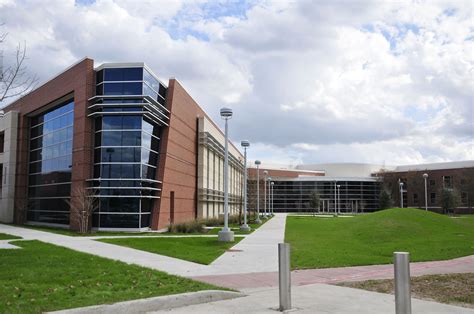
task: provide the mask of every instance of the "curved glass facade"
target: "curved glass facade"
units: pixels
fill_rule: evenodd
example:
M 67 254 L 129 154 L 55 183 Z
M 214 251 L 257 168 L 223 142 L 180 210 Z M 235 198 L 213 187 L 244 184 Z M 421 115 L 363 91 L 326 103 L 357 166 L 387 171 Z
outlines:
M 162 127 L 167 125 L 168 115 L 167 109 L 163 106 L 166 95 L 166 88 L 143 67 L 133 68 L 106 68 L 97 72 L 97 82 L 96 95 L 90 108 L 95 122 L 94 159 L 94 176 L 92 185 L 99 199 L 99 207 L 93 216 L 93 227 L 118 229 L 125 228 L 141 229 L 149 227 L 151 214 L 155 199 L 159 198 L 161 182 L 156 179 L 159 156 L 159 144 Z
M 71 185 L 72 148 L 74 109 L 74 103 L 72 100 L 45 113 L 31 118 L 30 129 L 30 142 L 29 165 L 27 219 L 30 221 L 68 225 L 70 218 L 68 201 L 70 197 Z

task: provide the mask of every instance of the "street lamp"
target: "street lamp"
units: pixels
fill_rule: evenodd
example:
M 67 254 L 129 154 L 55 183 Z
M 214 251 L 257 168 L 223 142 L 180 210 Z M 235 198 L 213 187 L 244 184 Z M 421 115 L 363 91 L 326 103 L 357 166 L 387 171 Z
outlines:
M 268 215 L 270 215 L 270 211 L 272 207 L 271 206 L 272 199 L 270 198 L 272 197 L 271 194 L 271 179 L 273 178 L 269 177 L 267 178 L 268 186 Z
M 403 207 L 403 187 L 404 183 L 402 182 L 399 183 L 400 189 L 400 205 L 402 209 Z
M 340 186 L 338 183 L 337 188 L 337 212 L 340 213 Z
M 261 222 L 260 217 L 260 209 L 259 188 L 259 165 L 262 163 L 258 160 L 255 161 L 255 162 L 257 174 L 257 219 L 254 221 L 258 224 L 262 223 Z
M 242 226 L 241 224 L 240 230 L 245 231 L 250 231 L 250 228 L 247 223 L 247 149 L 250 145 L 249 141 L 245 140 L 243 140 L 242 142 L 241 140 L 241 145 L 244 149 L 244 200 L 244 222 Z
M 223 108 L 219 111 L 221 116 L 225 121 L 225 142 L 224 165 L 224 226 L 222 230 L 218 234 L 218 240 L 222 242 L 234 242 L 234 233 L 229 229 L 228 224 L 229 208 L 228 183 L 228 173 L 229 169 L 228 160 L 228 120 L 232 118 L 232 109 L 228 108 Z
M 268 171 L 266 170 L 264 170 L 264 204 L 264 216 L 266 219 L 267 215 L 267 181 Z M 268 187 L 268 194 L 270 194 L 270 187 Z
M 271 182 L 270 187 L 271 185 L 271 212 L 273 216 L 274 213 L 274 182 Z
M 429 174 L 425 173 L 423 175 L 424 180 L 425 194 L 425 208 L 426 212 L 428 210 L 427 193 L 427 181 L 428 175 Z
M 337 182 L 335 179 L 334 184 L 334 216 L 337 216 L 337 210 L 336 212 L 337 203 L 336 205 L 337 201 Z

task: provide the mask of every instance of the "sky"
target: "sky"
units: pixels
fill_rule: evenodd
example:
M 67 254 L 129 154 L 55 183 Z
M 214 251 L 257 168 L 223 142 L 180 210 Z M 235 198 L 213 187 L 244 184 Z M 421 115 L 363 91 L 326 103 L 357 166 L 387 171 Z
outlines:
M 353 162 L 399 165 L 474 159 L 474 25 L 472 1 L 353 1 L 333 0 L 315 1 L 139 0 L 89 0 L 27 1 L 0 0 L 0 21 L 8 37 L 3 45 L 5 64 L 10 61 L 17 43 L 27 43 L 28 71 L 45 81 L 86 56 L 94 59 L 96 63 L 144 61 L 166 83 L 171 76 L 177 78 L 209 115 L 222 127 L 223 122 L 219 117 L 220 107 L 231 107 L 235 113 L 229 125 L 230 137 L 237 145 L 242 139 L 250 140 L 249 158 L 272 164 L 293 165 L 304 163 Z

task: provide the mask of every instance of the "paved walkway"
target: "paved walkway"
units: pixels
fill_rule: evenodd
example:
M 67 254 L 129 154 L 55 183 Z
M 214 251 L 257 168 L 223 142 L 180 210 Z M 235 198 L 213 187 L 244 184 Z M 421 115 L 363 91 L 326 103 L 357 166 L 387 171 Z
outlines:
M 320 283 L 334 283 L 352 281 L 361 281 L 373 279 L 389 279 L 393 278 L 393 264 L 379 265 L 316 269 L 300 270 L 292 271 L 292 285 L 299 286 Z M 274 287 L 278 285 L 278 272 L 261 272 L 263 273 L 234 274 L 215 276 L 204 276 L 192 277 L 194 279 L 231 288 L 238 289 L 264 287 Z M 419 276 L 433 274 L 464 273 L 474 273 L 474 255 L 444 261 L 420 262 L 410 263 L 410 270 L 411 276 Z
M 174 258 L 116 245 L 95 241 L 99 237 L 74 237 L 8 225 L 0 224 L 0 232 L 22 237 L 27 240 L 37 240 L 104 257 L 163 271 L 172 274 L 189 277 L 209 275 L 236 274 L 254 272 L 277 271 L 278 266 L 277 243 L 283 242 L 286 218 L 286 214 L 278 214 L 260 228 L 248 235 L 228 252 L 224 253 L 210 265 L 203 265 Z
M 292 287 L 292 302 L 293 308 L 289 313 L 364 313 L 366 314 L 395 313 L 394 295 L 384 294 L 351 288 L 317 284 L 304 286 Z M 262 289 L 243 290 L 249 296 L 230 300 L 220 301 L 188 306 L 165 311 L 158 311 L 153 313 L 240 313 L 277 313 L 276 310 L 279 304 L 278 288 Z M 472 309 L 443 304 L 416 299 L 412 299 L 412 313 L 429 313 L 431 314 L 440 313 L 474 314 L 474 310 Z

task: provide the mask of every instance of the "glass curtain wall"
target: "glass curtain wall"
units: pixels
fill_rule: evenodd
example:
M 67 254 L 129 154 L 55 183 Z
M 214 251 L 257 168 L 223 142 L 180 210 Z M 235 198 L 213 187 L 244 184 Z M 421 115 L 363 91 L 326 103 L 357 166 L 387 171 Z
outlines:
M 161 86 L 159 81 L 150 75 L 146 69 L 142 68 L 107 68 L 97 72 L 97 95 L 94 104 L 89 107 L 93 109 L 92 115 L 95 119 L 95 134 L 94 173 L 93 186 L 99 199 L 99 207 L 93 217 L 93 226 L 99 228 L 112 228 L 117 229 L 128 228 L 137 229 L 148 228 L 150 224 L 150 218 L 155 199 L 159 198 L 160 183 L 156 178 L 158 162 L 160 134 L 163 120 L 168 116 L 163 116 L 159 119 L 153 119 L 160 113 L 166 112 L 166 108 L 162 107 L 158 99 L 164 100 L 165 93 L 160 94 L 150 86 L 156 85 Z M 154 83 L 146 81 L 153 79 Z
M 320 181 L 279 180 L 274 182 L 274 212 L 306 212 L 315 210 L 310 205 L 311 194 L 314 192 L 318 193 L 320 198 L 320 211 L 329 213 L 334 212 L 334 208 L 336 204 L 335 200 L 336 184 L 340 186 L 337 204 L 337 208 L 339 212 L 348 212 L 352 213 L 365 212 L 372 212 L 379 209 L 380 182 L 376 181 L 341 180 L 336 183 L 333 181 Z
M 72 146 L 74 113 L 73 115 L 74 103 L 72 100 L 45 113 L 32 118 L 30 126 L 30 140 L 28 196 L 27 219 L 30 221 L 68 225 L 70 220 L 68 199 L 70 198 L 71 186 Z

